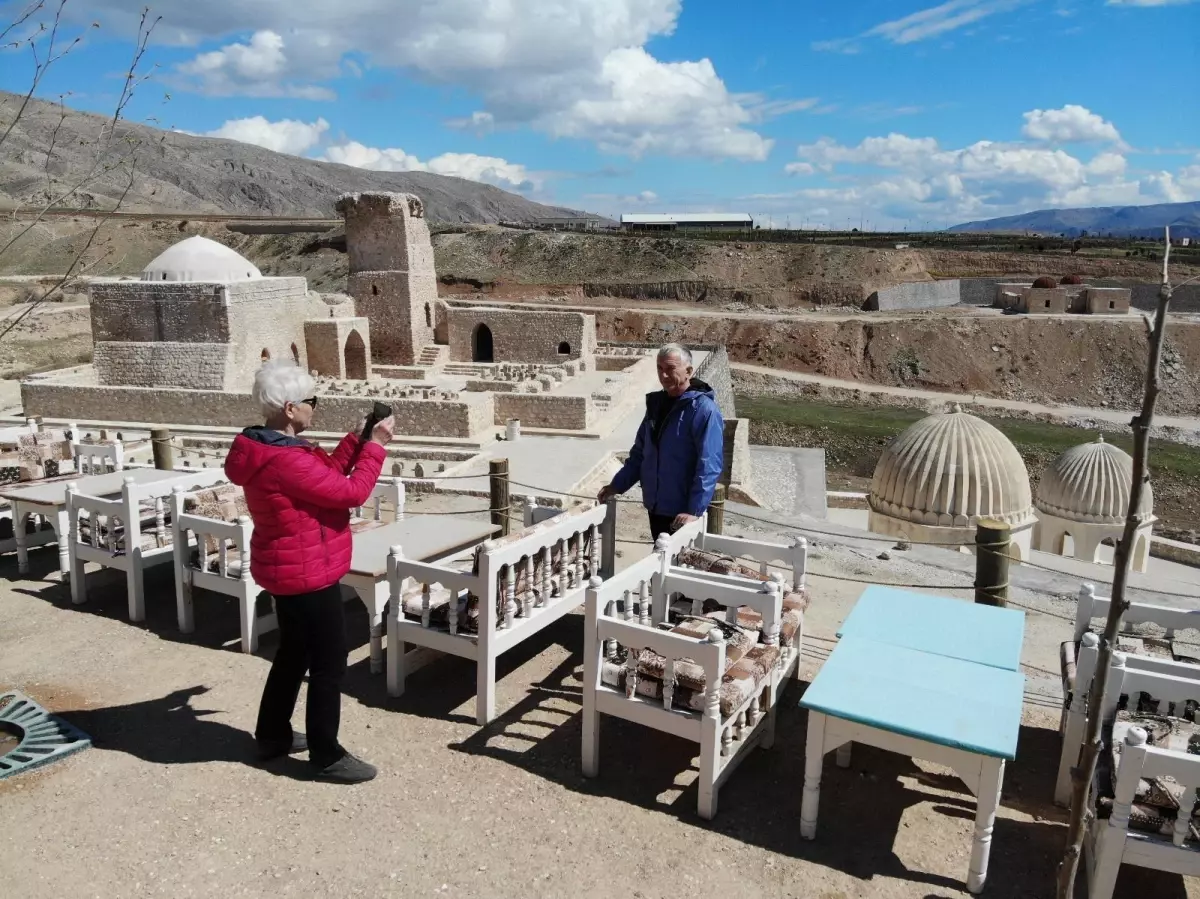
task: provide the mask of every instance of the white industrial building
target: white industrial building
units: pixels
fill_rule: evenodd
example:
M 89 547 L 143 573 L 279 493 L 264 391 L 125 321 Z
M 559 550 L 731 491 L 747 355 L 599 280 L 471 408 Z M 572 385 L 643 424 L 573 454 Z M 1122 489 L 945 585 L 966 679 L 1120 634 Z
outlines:
M 748 231 L 754 228 L 752 216 L 744 213 L 689 213 L 677 214 L 655 213 L 621 214 L 621 226 L 623 230 L 652 231 L 704 230 L 713 231 Z

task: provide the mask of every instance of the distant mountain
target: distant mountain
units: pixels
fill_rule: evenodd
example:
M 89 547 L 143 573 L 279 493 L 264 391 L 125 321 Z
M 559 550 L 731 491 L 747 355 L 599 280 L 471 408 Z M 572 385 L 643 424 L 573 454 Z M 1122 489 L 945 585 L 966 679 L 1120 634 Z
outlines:
M 464 179 L 421 172 L 377 172 L 278 153 L 249 144 L 161 130 L 138 124 L 120 123 L 114 153 L 136 153 L 137 177 L 121 208 L 133 212 L 221 213 L 335 218 L 334 201 L 343 192 L 376 190 L 417 193 L 422 199 L 432 221 L 490 223 L 583 215 L 573 210 L 542 205 L 496 187 Z M 0 148 L 0 207 L 38 206 L 88 175 L 96 165 L 96 141 L 107 118 L 68 109 L 61 124 L 58 105 L 33 100 Z M 126 166 L 105 172 L 112 157 L 101 161 L 97 175 L 65 205 L 77 208 L 111 208 L 127 184 Z M 0 122 L 10 121 L 21 101 L 17 95 L 0 91 Z M 53 157 L 47 166 L 47 151 L 53 144 Z
M 1031 232 L 1048 235 L 1059 234 L 1074 237 L 1085 231 L 1091 235 L 1103 235 L 1149 237 L 1161 237 L 1164 226 L 1170 225 L 1172 237 L 1200 237 L 1200 202 L 1136 206 L 1041 210 L 1024 214 L 955 225 L 947 230 L 955 232 Z

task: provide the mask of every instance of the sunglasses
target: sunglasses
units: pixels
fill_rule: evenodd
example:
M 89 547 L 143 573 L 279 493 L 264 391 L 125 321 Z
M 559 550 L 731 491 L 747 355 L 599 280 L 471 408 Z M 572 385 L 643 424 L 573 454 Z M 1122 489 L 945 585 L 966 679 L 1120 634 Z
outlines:
M 315 396 L 302 400 L 297 405 L 301 403 L 309 405 L 314 410 L 317 406 L 318 402 L 318 398 Z

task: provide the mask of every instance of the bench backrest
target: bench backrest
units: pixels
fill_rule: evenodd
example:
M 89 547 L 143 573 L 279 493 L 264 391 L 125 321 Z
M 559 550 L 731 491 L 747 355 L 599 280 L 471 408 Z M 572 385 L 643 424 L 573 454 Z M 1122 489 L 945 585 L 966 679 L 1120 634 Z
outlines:
M 1170 840 L 1175 847 L 1182 849 L 1188 836 L 1192 819 L 1192 798 L 1200 784 L 1200 756 L 1148 746 L 1146 730 L 1134 727 L 1127 732 L 1121 752 L 1121 759 L 1115 783 L 1113 808 L 1108 821 L 1108 827 L 1120 831 L 1128 831 L 1132 805 L 1137 795 L 1140 783 L 1144 780 L 1171 778 L 1184 789 L 1182 807 L 1173 825 Z M 1143 838 L 1156 839 L 1153 835 L 1140 834 Z
M 1173 639 L 1175 630 L 1190 629 L 1200 630 L 1200 610 L 1192 610 L 1132 601 L 1123 617 L 1123 628 L 1128 633 L 1134 624 L 1154 623 L 1166 630 L 1166 639 Z M 1074 640 L 1078 643 L 1088 630 L 1092 619 L 1107 617 L 1111 603 L 1110 597 L 1097 596 L 1093 584 L 1083 584 L 1079 592 L 1075 624 Z
M 1200 666 L 1171 660 L 1113 652 L 1102 710 L 1105 720 L 1116 712 L 1122 696 L 1129 696 L 1131 710 L 1137 710 L 1137 697 L 1145 692 L 1156 705 L 1159 714 L 1169 714 L 1171 704 L 1181 713 L 1188 700 L 1200 702 Z M 1099 657 L 1099 639 L 1095 634 L 1087 633 L 1081 641 L 1074 694 L 1082 698 L 1090 693 Z
M 804 590 L 808 549 L 805 537 L 796 537 L 791 543 L 785 544 L 714 534 L 700 533 L 691 545 L 680 550 L 673 558 L 676 563 L 686 565 L 689 552 L 703 554 L 713 561 L 725 564 L 705 566 L 710 570 L 762 580 L 771 580 L 771 567 L 781 567 L 776 563 L 783 563 L 783 567 L 791 570 L 792 591 Z M 740 560 L 756 561 L 759 565 L 757 574 Z
M 215 469 L 195 471 L 179 477 L 139 484 L 129 475 L 124 480 L 120 496 L 111 499 L 79 493 L 75 482 L 68 483 L 66 490 L 66 508 L 71 542 L 78 542 L 82 537 L 79 526 L 80 513 L 88 512 L 89 526 L 86 542 L 93 547 L 106 547 L 111 550 L 118 549 L 117 542 L 121 539 L 127 552 L 141 552 L 140 539 L 143 517 L 149 514 L 149 505 L 153 505 L 156 535 L 160 546 L 167 545 L 166 513 L 167 499 L 179 487 L 197 489 L 207 487 L 224 479 L 223 471 Z

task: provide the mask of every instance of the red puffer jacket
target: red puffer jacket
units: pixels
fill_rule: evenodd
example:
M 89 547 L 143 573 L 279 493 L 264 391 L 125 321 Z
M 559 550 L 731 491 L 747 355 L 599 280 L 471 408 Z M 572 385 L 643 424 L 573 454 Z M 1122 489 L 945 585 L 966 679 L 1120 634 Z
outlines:
M 312 444 L 264 427 L 251 427 L 236 438 L 223 466 L 232 483 L 243 486 L 254 526 L 251 542 L 251 573 L 261 588 L 278 597 L 320 590 L 338 582 L 350 569 L 353 541 L 349 527 L 350 509 L 365 504 L 379 477 L 385 454 L 381 445 L 369 440 L 353 459 L 360 438 L 349 433 L 331 455 Z

